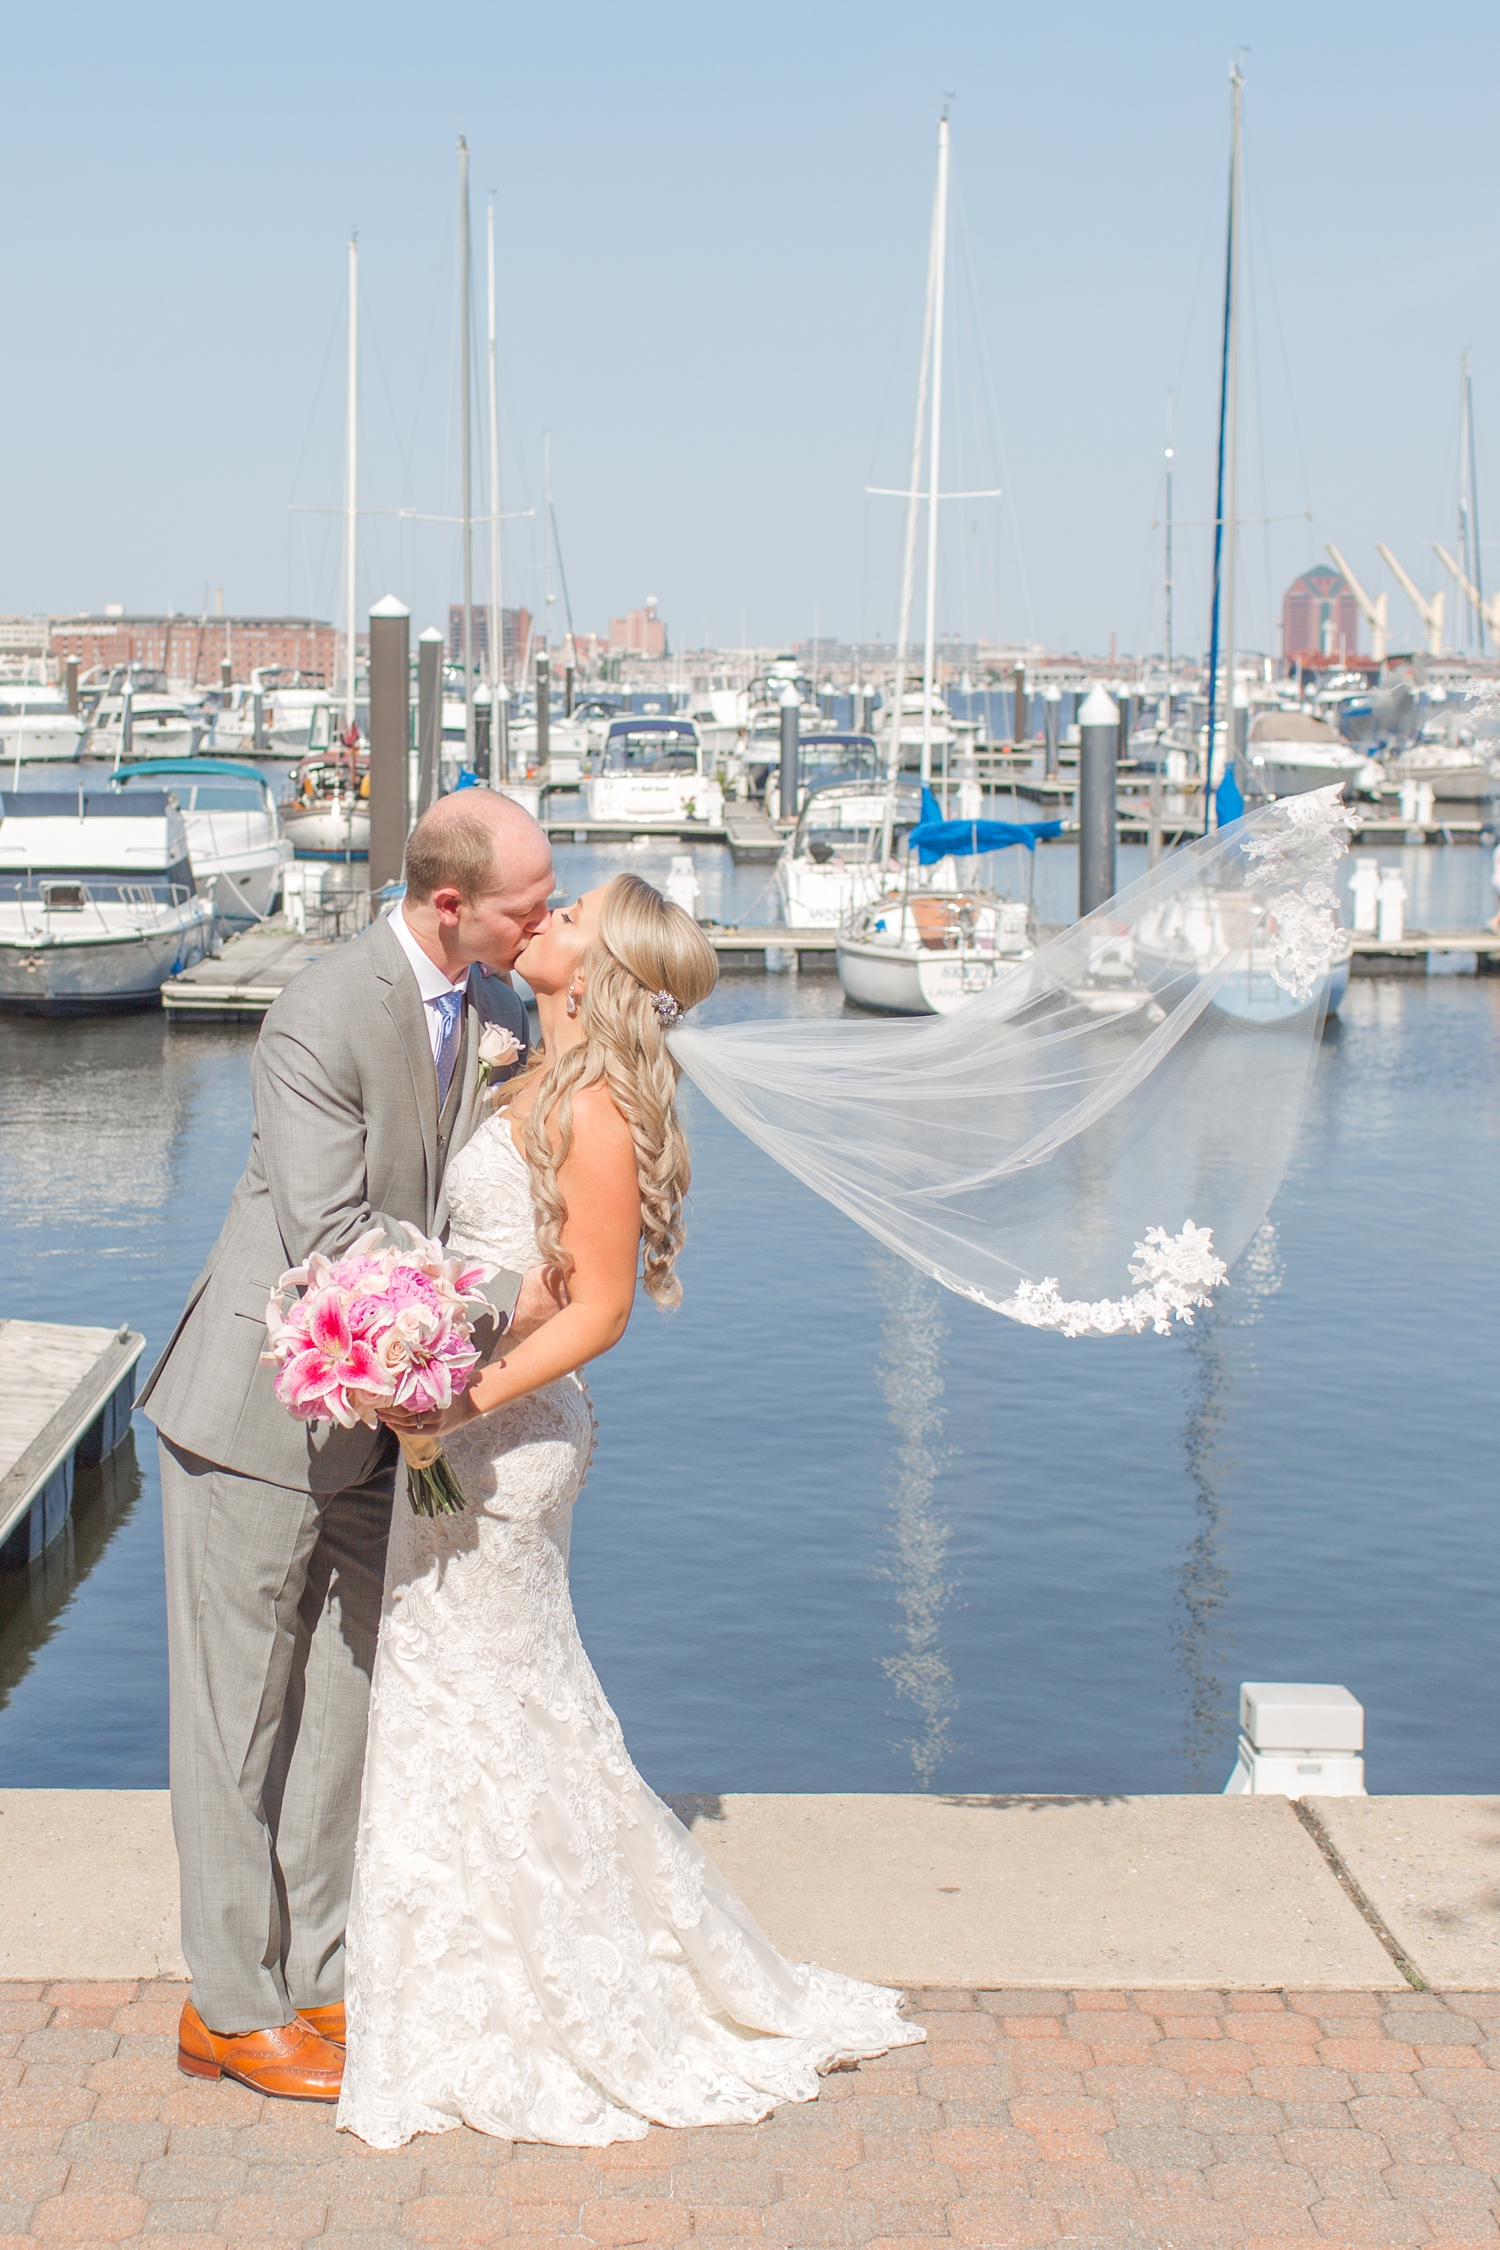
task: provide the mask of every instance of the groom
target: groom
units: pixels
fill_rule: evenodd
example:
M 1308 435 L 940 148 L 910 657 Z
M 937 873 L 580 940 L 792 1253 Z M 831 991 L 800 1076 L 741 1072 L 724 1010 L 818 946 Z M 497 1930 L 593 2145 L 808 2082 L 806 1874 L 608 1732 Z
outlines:
M 415 825 L 405 852 L 406 898 L 389 917 L 296 976 L 268 1010 L 253 1060 L 255 1122 L 249 1157 L 218 1240 L 140 1400 L 159 1429 L 168 1606 L 172 1807 L 181 1878 L 183 1948 L 194 1982 L 179 2030 L 179 2066 L 192 2076 L 235 2078 L 262 2093 L 327 2102 L 337 2099 L 343 2060 L 343 1946 L 397 1451 L 389 1432 L 296 1422 L 273 1395 L 263 1315 L 278 1277 L 317 1250 L 335 1258 L 374 1224 L 401 1241 L 400 1221 L 437 1236 L 446 1228 L 445 1168 L 481 1119 L 478 1042 L 490 1024 L 512 1032 L 525 1059 L 526 1009 L 501 975 L 547 919 L 553 860 L 543 830 L 510 800 L 477 788 L 445 797 Z M 542 1268 L 489 1283 L 497 1324 L 519 1338 L 557 1310 Z

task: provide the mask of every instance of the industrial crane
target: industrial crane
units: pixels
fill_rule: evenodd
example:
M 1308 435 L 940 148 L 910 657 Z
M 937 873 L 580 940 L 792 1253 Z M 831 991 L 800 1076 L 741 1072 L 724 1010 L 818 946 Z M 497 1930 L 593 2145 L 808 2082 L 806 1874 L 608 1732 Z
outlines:
M 1407 595 L 1427 631 L 1428 641 L 1428 654 L 1439 658 L 1444 653 L 1443 636 L 1445 595 L 1440 589 L 1429 598 L 1423 596 L 1389 549 L 1377 541 L 1377 550 L 1390 568 Z
M 1364 590 L 1337 548 L 1330 542 L 1325 542 L 1326 550 L 1346 581 L 1358 608 L 1371 628 L 1373 657 L 1378 662 L 1383 662 L 1387 652 L 1388 632 L 1388 595 L 1384 592 L 1372 600 Z
M 1485 599 L 1445 549 L 1433 541 L 1434 550 L 1482 621 L 1482 628 L 1486 626 L 1496 643 L 1500 647 L 1500 595 Z

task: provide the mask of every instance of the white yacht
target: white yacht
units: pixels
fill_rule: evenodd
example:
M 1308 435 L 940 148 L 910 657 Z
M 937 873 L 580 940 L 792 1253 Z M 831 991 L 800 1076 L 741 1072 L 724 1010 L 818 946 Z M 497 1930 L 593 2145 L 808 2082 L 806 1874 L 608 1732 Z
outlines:
M 0 791 L 0 1009 L 36 1015 L 78 1015 L 155 1005 L 163 981 L 204 957 L 217 944 L 215 908 L 196 893 L 183 815 L 171 796 L 163 790 L 77 791 Z
M 1336 1015 L 1348 984 L 1353 947 L 1349 932 L 1338 929 L 1328 969 L 1308 995 L 1299 998 L 1286 990 L 1273 973 L 1274 948 L 1264 942 L 1246 944 L 1246 905 L 1232 896 L 1190 888 L 1178 892 L 1142 920 L 1132 945 L 1130 964 L 1143 983 L 1157 989 L 1182 977 L 1200 978 L 1239 946 L 1244 950 L 1215 992 L 1209 1005 L 1218 1013 L 1249 1025 L 1274 1025 L 1319 1008 Z
M 112 785 L 134 800 L 143 789 L 167 790 L 182 814 L 196 890 L 216 907 L 221 929 L 229 933 L 262 922 L 275 911 L 281 897 L 284 870 L 294 857 L 293 847 L 285 834 L 270 780 L 255 768 L 204 758 L 149 761 L 117 774 Z
M 355 745 L 340 744 L 315 751 L 302 760 L 289 779 L 280 809 L 284 830 L 298 859 L 368 859 L 370 839 L 369 782 L 369 750 L 358 743 L 357 732 Z
M 77 761 L 85 727 L 80 717 L 69 710 L 65 694 L 51 685 L 0 680 L 0 766 L 42 762 Z
M 82 756 L 117 764 L 146 758 L 195 756 L 204 731 L 201 716 L 168 690 L 164 674 L 138 671 L 130 674 L 115 674 L 93 710 L 82 746 Z
M 688 718 L 651 715 L 621 716 L 609 722 L 602 749 L 589 760 L 590 770 L 583 784 L 588 817 L 595 821 L 719 824 L 723 819 L 724 797 L 695 721 Z
M 792 837 L 776 865 L 776 882 L 787 926 L 806 929 L 838 927 L 853 910 L 904 886 L 904 876 L 893 861 L 881 858 L 890 793 L 887 783 L 855 774 L 810 787 Z M 899 786 L 892 824 L 893 848 L 921 817 L 921 795 L 915 781 Z
M 1251 785 L 1245 794 L 1280 797 L 1340 784 L 1353 794 L 1378 796 L 1385 777 L 1378 762 L 1350 746 L 1330 723 L 1301 712 L 1280 709 L 1258 713 L 1250 723 L 1245 761 Z
M 327 711 L 332 700 L 328 689 L 320 685 L 305 685 L 272 686 L 264 695 L 265 731 L 269 755 L 280 757 L 297 757 L 318 746 L 318 713 Z

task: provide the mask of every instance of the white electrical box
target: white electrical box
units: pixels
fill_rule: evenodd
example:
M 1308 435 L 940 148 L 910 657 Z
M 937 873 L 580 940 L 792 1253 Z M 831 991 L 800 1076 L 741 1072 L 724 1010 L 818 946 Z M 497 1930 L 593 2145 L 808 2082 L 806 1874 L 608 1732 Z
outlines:
M 1224 1793 L 1282 1794 L 1286 1796 L 1364 1794 L 1363 1707 L 1346 1688 L 1329 1684 L 1252 1682 L 1241 1684 L 1239 1755 Z

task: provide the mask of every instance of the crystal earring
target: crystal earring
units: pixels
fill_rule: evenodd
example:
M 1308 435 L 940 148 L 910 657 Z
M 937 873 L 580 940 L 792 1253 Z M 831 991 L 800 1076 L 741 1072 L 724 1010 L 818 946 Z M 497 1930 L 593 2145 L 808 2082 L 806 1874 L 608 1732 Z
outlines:
M 566 1012 L 569 1018 L 576 1018 L 578 1011 L 578 997 L 570 987 L 566 997 Z

